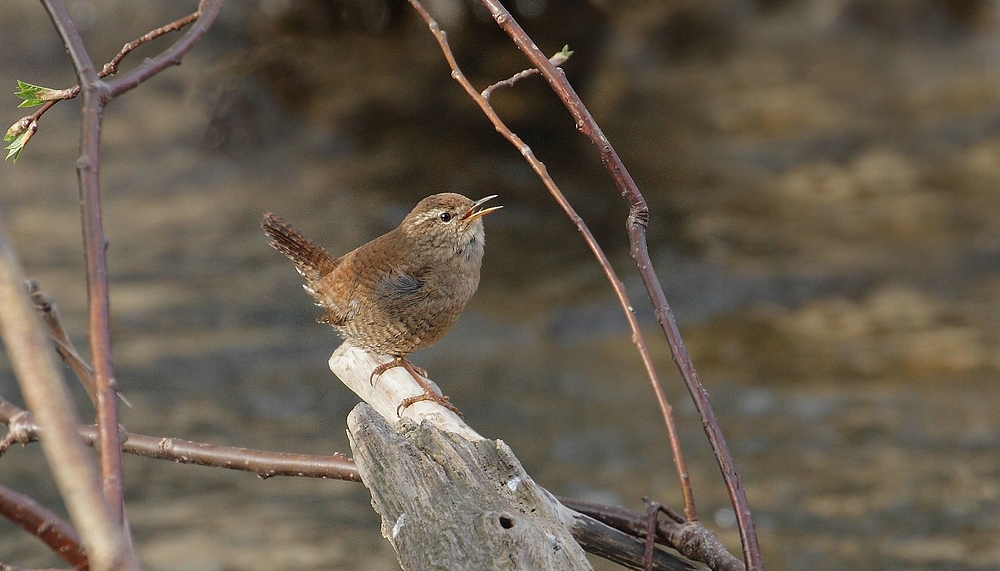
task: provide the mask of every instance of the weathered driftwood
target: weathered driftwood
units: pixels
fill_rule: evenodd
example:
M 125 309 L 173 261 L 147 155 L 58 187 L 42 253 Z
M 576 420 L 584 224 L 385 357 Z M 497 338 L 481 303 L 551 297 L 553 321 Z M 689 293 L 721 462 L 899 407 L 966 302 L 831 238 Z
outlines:
M 348 417 L 351 445 L 361 477 L 371 491 L 373 507 L 382 515 L 382 534 L 393 544 L 404 570 L 459 569 L 504 569 L 591 570 L 583 550 L 575 541 L 561 517 L 565 509 L 549 494 L 530 479 L 508 447 L 501 441 L 481 440 L 473 442 L 443 431 L 428 423 L 418 425 L 408 419 L 400 423 L 398 432 L 369 406 L 360 403 Z
M 456 414 L 431 401 L 420 401 L 396 413 L 401 400 L 423 391 L 403 368 L 388 369 L 371 385 L 370 372 L 389 357 L 379 358 L 345 343 L 331 356 L 330 367 L 339 378 L 369 404 L 359 404 L 348 416 L 348 431 L 355 460 L 362 480 L 372 494 L 372 505 L 382 518 L 382 533 L 394 547 L 403 570 L 474 569 L 590 570 L 583 548 L 631 568 L 641 569 L 643 542 L 563 506 L 528 476 L 510 449 L 502 441 L 487 440 L 470 428 Z M 672 553 L 656 550 L 653 568 L 680 571 L 692 570 L 691 564 Z

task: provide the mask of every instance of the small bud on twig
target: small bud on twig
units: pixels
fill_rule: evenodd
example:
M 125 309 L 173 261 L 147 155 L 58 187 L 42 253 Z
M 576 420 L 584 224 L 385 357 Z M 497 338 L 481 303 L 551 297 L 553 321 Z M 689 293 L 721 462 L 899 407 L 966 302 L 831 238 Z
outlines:
M 561 51 L 553 55 L 549 60 L 553 65 L 558 66 L 562 65 L 574 52 L 569 49 L 568 45 L 564 45 Z
M 493 91 L 500 87 L 511 87 L 518 81 L 532 75 L 539 73 L 538 68 L 531 68 L 522 71 L 505 80 L 500 81 L 488 87 L 481 92 L 481 96 L 488 101 Z M 567 60 L 574 52 L 568 49 L 568 45 L 564 45 L 561 51 L 553 55 L 549 60 L 554 65 L 558 67 Z
M 29 116 L 22 119 L 15 123 L 10 127 L 5 135 L 4 140 L 11 143 L 5 148 L 8 153 L 5 159 L 12 159 L 16 163 L 20 153 L 37 130 L 38 126 L 38 122 Z

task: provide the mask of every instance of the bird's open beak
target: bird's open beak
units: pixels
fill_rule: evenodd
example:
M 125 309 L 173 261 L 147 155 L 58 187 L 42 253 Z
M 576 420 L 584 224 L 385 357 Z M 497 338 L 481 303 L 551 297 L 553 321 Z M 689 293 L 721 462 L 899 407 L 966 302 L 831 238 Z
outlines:
M 466 213 L 462 215 L 461 220 L 468 222 L 471 222 L 488 214 L 502 208 L 502 206 L 494 206 L 487 208 L 477 210 L 481 205 L 490 200 L 497 197 L 497 195 L 490 195 L 475 202 L 470 206 Z

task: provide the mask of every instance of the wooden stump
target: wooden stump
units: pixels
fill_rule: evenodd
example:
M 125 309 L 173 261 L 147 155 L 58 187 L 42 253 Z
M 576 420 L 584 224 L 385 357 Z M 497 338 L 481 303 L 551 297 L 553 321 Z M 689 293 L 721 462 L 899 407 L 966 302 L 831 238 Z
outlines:
M 418 424 L 406 418 L 394 428 L 369 406 L 361 403 L 348 416 L 348 429 L 355 460 L 363 481 L 372 493 L 372 505 L 382 517 L 382 533 L 394 546 L 403 570 L 461 569 L 490 570 L 591 570 L 583 551 L 570 533 L 566 518 L 572 518 L 571 513 L 527 475 L 511 451 L 502 441 L 480 440 L 475 442 L 443 431 L 429 422 Z

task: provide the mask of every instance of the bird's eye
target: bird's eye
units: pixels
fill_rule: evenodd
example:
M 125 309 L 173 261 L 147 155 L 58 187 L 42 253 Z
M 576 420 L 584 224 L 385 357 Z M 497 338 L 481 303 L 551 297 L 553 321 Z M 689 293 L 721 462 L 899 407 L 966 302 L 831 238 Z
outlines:
M 448 212 L 443 212 L 441 213 L 440 213 L 439 217 L 441 221 L 446 223 L 450 221 L 452 217 L 450 213 Z

